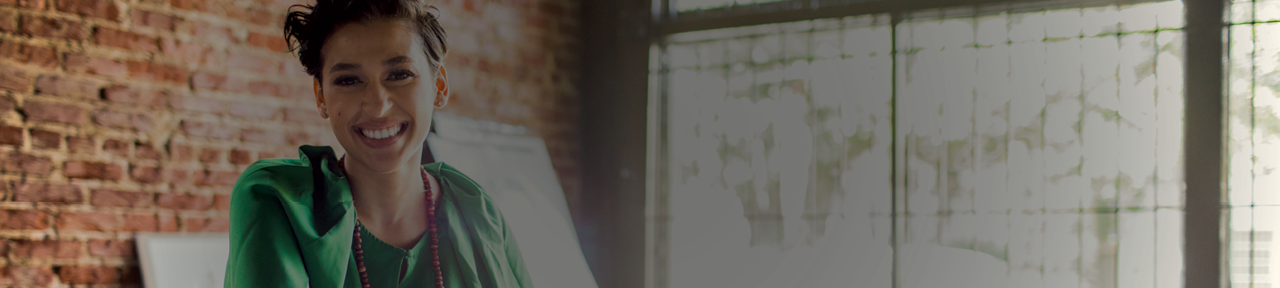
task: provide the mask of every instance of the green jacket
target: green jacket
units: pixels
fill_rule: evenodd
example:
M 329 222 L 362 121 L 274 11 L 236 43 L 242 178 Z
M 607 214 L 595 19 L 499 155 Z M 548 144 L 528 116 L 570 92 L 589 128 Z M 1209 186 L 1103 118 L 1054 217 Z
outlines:
M 355 213 L 348 183 L 331 148 L 327 146 L 301 146 L 299 159 L 265 159 L 251 165 L 238 179 L 232 194 L 230 210 L 230 250 L 224 287 L 360 287 L 351 248 Z M 452 167 L 442 163 L 423 165 L 440 182 L 442 194 L 439 213 L 439 255 L 445 287 L 533 287 L 514 237 L 497 207 L 478 184 Z M 397 279 L 399 271 L 368 269 L 369 278 Z M 435 279 L 418 274 L 419 277 L 406 277 L 401 286 L 427 286 L 433 283 L 407 283 L 412 279 Z M 431 271 L 428 264 L 412 268 L 410 274 Z

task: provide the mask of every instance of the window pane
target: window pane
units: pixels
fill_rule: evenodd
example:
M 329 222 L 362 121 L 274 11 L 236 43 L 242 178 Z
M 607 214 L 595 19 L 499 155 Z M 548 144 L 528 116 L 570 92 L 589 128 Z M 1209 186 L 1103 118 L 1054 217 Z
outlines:
M 666 48 L 670 61 L 668 105 L 670 194 L 669 287 L 730 287 L 772 283 L 780 287 L 803 282 L 805 287 L 844 287 L 849 282 L 876 288 L 889 286 L 892 266 L 890 243 L 891 181 L 891 59 L 886 48 L 891 38 L 883 15 L 870 18 L 825 20 L 818 23 L 794 23 L 701 33 L 711 36 L 672 43 Z M 761 29 L 778 32 L 760 34 Z
M 903 267 L 936 267 L 933 271 L 903 270 L 904 287 L 928 287 L 905 279 L 954 274 L 948 281 L 993 277 L 1003 280 L 996 287 L 1152 287 L 1173 285 L 1181 276 L 1181 266 L 1157 265 L 1157 257 L 1181 260 L 1180 242 L 1160 241 L 1159 235 L 1179 236 L 1181 221 L 1181 129 L 1182 101 L 1179 21 L 1171 20 L 1182 16 L 1180 2 L 1144 4 L 951 17 L 943 16 L 909 18 L 899 25 L 897 60 L 905 77 L 898 79 L 897 109 L 904 114 L 898 130 L 905 135 L 907 212 L 904 255 L 912 255 L 915 248 L 938 256 L 900 259 Z M 1005 216 L 1001 229 L 983 230 L 975 223 Z M 1008 235 L 1007 239 L 978 236 L 983 234 Z M 985 283 L 967 283 L 962 287 L 984 287 Z
M 1280 185 L 1280 155 L 1276 152 L 1280 147 L 1280 88 L 1280 67 L 1276 61 L 1280 54 L 1280 11 L 1280 1 L 1261 0 L 1257 1 L 1234 1 L 1230 3 L 1232 21 L 1225 31 L 1228 35 L 1226 71 L 1227 105 L 1227 163 L 1229 171 L 1227 182 L 1227 208 L 1224 213 L 1230 224 L 1227 228 L 1229 240 L 1224 242 L 1230 251 L 1228 271 L 1232 282 L 1242 287 L 1270 287 L 1280 281 L 1280 271 L 1275 270 L 1276 262 L 1270 255 L 1277 247 L 1273 239 L 1280 229 L 1273 220 L 1280 216 L 1280 194 L 1273 187 Z

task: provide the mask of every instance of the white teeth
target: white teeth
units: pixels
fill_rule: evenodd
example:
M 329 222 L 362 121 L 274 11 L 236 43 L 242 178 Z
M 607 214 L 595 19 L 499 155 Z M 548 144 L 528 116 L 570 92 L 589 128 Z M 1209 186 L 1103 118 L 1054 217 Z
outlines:
M 400 132 L 401 126 L 397 125 L 389 128 L 378 130 L 361 130 L 362 134 L 366 137 L 376 139 L 383 139 L 397 134 Z

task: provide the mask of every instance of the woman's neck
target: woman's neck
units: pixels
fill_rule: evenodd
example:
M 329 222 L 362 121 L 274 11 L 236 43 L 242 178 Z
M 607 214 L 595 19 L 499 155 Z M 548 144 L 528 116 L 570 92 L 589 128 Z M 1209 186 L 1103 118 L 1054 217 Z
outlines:
M 415 161 L 403 163 L 393 171 L 385 172 L 373 171 L 358 161 L 344 161 L 356 210 L 360 221 L 368 228 L 378 227 L 384 229 L 398 229 L 418 230 L 407 226 L 418 226 L 413 224 L 422 222 L 426 216 L 425 197 L 421 167 Z M 435 181 L 431 182 L 433 190 L 437 190 Z M 432 193 L 433 197 L 440 193 Z M 411 159 L 420 159 L 419 156 Z

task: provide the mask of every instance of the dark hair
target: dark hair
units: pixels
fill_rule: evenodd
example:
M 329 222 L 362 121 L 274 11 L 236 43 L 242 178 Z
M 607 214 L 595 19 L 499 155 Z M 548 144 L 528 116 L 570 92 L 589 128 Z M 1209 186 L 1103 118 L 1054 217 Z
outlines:
M 415 24 L 417 33 L 421 40 L 433 74 L 438 72 L 438 68 L 447 51 L 446 34 L 432 11 L 439 11 L 433 6 L 421 4 L 420 0 L 317 0 L 314 5 L 295 4 L 290 7 L 284 25 L 284 35 L 289 46 L 289 51 L 296 51 L 300 61 L 309 75 L 320 79 L 324 64 L 321 52 L 326 40 L 335 28 L 343 24 L 379 19 L 399 19 L 410 20 Z

